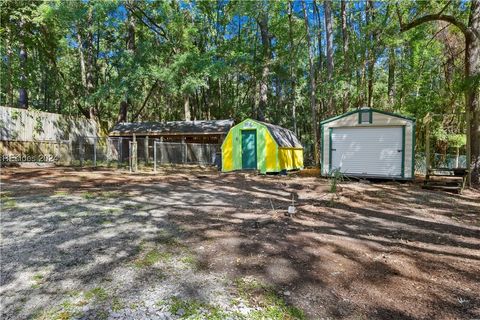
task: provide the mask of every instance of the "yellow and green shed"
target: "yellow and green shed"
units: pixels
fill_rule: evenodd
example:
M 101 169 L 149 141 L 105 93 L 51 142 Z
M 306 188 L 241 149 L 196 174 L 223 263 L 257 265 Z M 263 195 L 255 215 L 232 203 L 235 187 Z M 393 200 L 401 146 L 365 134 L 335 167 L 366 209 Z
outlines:
M 257 170 L 263 173 L 271 173 L 289 170 L 297 170 L 303 168 L 303 147 L 299 140 L 293 132 L 285 128 L 275 125 L 251 119 L 247 119 L 242 122 L 232 127 L 223 142 L 222 147 L 222 171 L 227 172 L 238 170 Z

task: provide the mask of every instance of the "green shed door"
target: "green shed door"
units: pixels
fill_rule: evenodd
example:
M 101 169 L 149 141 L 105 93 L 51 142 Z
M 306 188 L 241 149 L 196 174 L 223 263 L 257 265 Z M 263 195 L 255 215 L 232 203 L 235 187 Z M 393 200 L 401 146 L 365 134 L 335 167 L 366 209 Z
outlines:
M 242 133 L 242 169 L 257 169 L 257 163 L 256 142 L 257 144 L 256 137 L 256 130 L 243 130 Z

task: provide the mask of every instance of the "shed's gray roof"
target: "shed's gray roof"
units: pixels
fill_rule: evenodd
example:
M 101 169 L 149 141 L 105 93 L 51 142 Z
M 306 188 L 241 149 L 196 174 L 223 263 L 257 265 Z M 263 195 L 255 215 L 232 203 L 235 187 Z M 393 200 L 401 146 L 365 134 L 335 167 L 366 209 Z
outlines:
M 279 147 L 294 148 L 303 148 L 302 144 L 293 132 L 285 128 L 272 124 L 264 122 L 258 121 L 260 123 L 266 126 L 269 131 Z
M 110 135 L 129 135 L 134 133 L 137 134 L 160 134 L 164 135 L 173 134 L 226 134 L 233 125 L 233 120 L 198 120 L 194 121 L 180 121 L 158 122 L 143 122 L 129 123 L 123 122 L 115 125 L 110 132 Z

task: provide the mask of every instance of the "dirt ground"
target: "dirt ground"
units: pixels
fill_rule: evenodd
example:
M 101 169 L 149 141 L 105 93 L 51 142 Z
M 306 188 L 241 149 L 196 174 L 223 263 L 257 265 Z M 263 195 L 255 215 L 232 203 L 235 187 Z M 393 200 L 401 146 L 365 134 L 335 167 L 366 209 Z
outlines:
M 3 317 L 14 319 L 39 317 L 48 307 L 65 304 L 65 297 L 73 292 L 93 292 L 100 302 L 99 284 L 117 293 L 115 300 L 108 298 L 109 313 L 118 299 L 127 299 L 132 295 L 141 300 L 155 280 L 147 267 L 142 270 L 141 279 L 124 280 L 132 262 L 140 266 L 149 266 L 149 260 L 139 260 L 145 245 L 158 245 L 166 229 L 176 237 L 173 247 L 186 248 L 181 261 L 196 260 L 196 269 L 185 277 L 187 271 L 172 278 L 163 278 L 162 294 L 166 297 L 180 288 L 193 298 L 213 301 L 223 291 L 242 297 L 253 306 L 261 299 L 254 293 L 242 296 L 238 279 L 252 279 L 271 289 L 286 305 L 279 304 L 283 310 L 291 306 L 288 316 L 280 315 L 278 319 L 302 317 L 301 313 L 290 311 L 299 308 L 308 319 L 479 319 L 480 313 L 480 193 L 467 190 L 461 195 L 424 190 L 414 183 L 362 183 L 350 181 L 341 183 L 336 194 L 329 193 L 329 180 L 298 174 L 283 176 L 265 176 L 241 173 L 223 174 L 211 171 L 193 169 L 133 174 L 111 170 L 90 171 L 67 168 L 28 169 L 22 168 L 2 168 L 2 271 L 1 284 Z M 207 296 L 202 281 L 215 286 L 220 283 L 217 293 Z M 293 217 L 285 216 L 293 196 L 298 213 Z M 165 287 L 178 279 L 182 281 L 167 292 Z M 169 271 L 180 262 L 172 262 Z

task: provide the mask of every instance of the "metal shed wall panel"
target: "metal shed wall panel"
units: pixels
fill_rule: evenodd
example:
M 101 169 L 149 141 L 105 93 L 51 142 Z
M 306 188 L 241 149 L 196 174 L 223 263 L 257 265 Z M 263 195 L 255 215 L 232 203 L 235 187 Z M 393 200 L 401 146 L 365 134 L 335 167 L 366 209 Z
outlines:
M 402 173 L 402 127 L 361 127 L 359 128 L 334 128 L 331 133 L 332 145 L 332 169 L 338 169 L 343 173 L 355 175 L 396 177 L 401 177 Z

